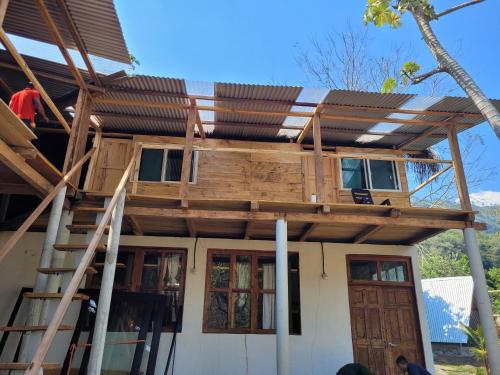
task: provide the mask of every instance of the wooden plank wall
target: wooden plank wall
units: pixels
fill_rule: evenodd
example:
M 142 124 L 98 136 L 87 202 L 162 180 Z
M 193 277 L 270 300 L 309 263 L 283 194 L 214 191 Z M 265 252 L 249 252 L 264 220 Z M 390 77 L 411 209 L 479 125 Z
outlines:
M 214 199 L 259 200 L 298 202 L 311 201 L 311 195 L 315 193 L 314 158 L 302 156 L 285 154 L 280 155 L 253 153 L 198 151 L 196 183 L 189 184 L 188 199 Z M 96 163 L 96 170 L 91 175 L 90 190 L 110 192 L 117 183 L 126 166 L 132 150 L 139 143 L 161 145 L 184 145 L 184 139 L 179 137 L 135 136 L 131 139 L 102 138 Z M 325 190 L 327 202 L 352 203 L 350 190 L 339 189 L 340 180 L 338 159 L 325 159 L 324 164 Z M 302 145 L 287 143 L 271 143 L 195 138 L 194 147 L 224 147 L 302 151 Z M 180 183 L 141 182 L 129 183 L 128 190 L 135 194 L 178 198 Z M 403 163 L 399 163 L 401 181 L 404 192 L 373 192 L 375 203 L 379 203 L 389 197 L 393 205 L 409 206 L 407 182 Z M 361 151 L 360 149 L 338 148 L 338 151 L 352 152 Z M 398 154 L 401 152 L 390 150 L 383 150 L 383 154 Z M 137 180 L 139 163 L 133 175 Z M 362 149 L 362 152 L 371 152 L 370 149 Z M 380 155 L 381 150 L 375 150 Z

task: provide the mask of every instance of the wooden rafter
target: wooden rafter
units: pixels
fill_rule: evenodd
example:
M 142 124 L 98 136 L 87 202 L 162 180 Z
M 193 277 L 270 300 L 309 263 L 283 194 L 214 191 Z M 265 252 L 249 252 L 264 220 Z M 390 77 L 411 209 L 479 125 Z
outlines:
M 80 71 L 76 66 L 67 49 L 66 48 L 63 37 L 62 37 L 58 28 L 47 8 L 44 0 L 35 0 L 37 6 L 41 14 L 42 18 L 45 22 L 51 35 L 64 58 L 67 64 L 70 71 L 81 89 L 86 91 L 88 90 L 84 79 Z
M 195 223 L 193 219 L 186 219 L 186 225 L 188 229 L 189 235 L 189 236 L 194 238 L 197 237 L 197 233 Z
M 131 227 L 134 234 L 135 235 L 142 236 L 144 235 L 144 231 L 143 231 L 141 226 L 138 220 L 135 216 L 131 215 L 130 216 L 126 216 L 126 218 L 128 221 Z
M 89 73 L 93 81 L 99 86 L 102 86 L 99 78 L 88 55 L 88 53 L 79 33 L 74 23 L 65 0 L 56 0 L 58 6 L 61 12 L 61 14 L 68 29 L 86 66 Z
M 201 120 L 200 114 L 198 110 L 196 110 L 196 124 L 201 138 L 206 138 L 205 132 L 203 128 L 203 124 Z M 190 102 L 193 107 L 196 107 L 196 99 L 191 99 Z
M 296 143 L 298 144 L 302 143 L 305 138 L 313 125 L 313 121 L 314 117 L 313 115 L 304 126 L 301 131 L 297 137 Z M 319 115 L 323 107 L 322 105 L 318 105 L 318 106 L 315 111 L 315 114 Z
M 3 23 L 7 10 L 9 2 L 9 0 L 0 0 L 0 28 L 3 27 Z
M 380 231 L 383 227 L 384 226 L 378 225 L 380 226 L 374 225 L 369 225 L 363 230 L 359 233 L 353 238 L 352 242 L 356 244 L 360 244 L 366 241 L 371 236 Z
M 301 234 L 298 240 L 302 242 L 307 240 L 312 233 L 319 225 L 319 223 L 311 223 L 307 224 L 304 230 Z
M 18 52 L 15 47 L 12 43 L 3 29 L 0 29 L 0 39 L 2 43 L 11 56 L 14 58 L 19 66 L 34 86 L 39 92 L 44 101 L 54 114 L 69 135 L 70 132 L 70 127 L 63 116 L 55 105 L 52 100 L 26 63 L 23 58 Z
M 397 146 L 397 149 L 405 149 L 412 145 L 413 144 L 423 139 L 428 137 L 438 130 L 440 128 L 436 126 L 433 126 L 431 127 L 420 134 L 413 137 Z

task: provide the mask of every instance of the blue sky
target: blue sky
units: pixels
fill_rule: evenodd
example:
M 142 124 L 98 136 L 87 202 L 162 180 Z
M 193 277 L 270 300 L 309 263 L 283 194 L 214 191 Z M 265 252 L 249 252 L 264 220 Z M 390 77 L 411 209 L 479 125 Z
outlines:
M 310 50 L 312 38 L 320 39 L 331 30 L 341 31 L 349 27 L 364 29 L 361 20 L 365 4 L 364 0 L 337 1 L 311 0 L 307 2 L 294 0 L 242 1 L 201 1 L 180 0 L 162 1 L 146 0 L 142 1 L 114 0 L 129 50 L 141 63 L 135 73 L 180 78 L 193 81 L 296 85 L 311 87 L 319 85 L 310 79 L 295 59 L 301 51 Z M 443 45 L 452 52 L 490 98 L 500 98 L 500 81 L 498 71 L 500 36 L 500 1 L 488 0 L 483 3 L 458 11 L 432 24 Z M 421 39 L 413 19 L 408 15 L 403 18 L 403 27 L 397 29 L 368 27 L 370 54 L 380 56 L 389 55 L 393 45 L 402 45 L 413 55 L 424 71 L 435 67 L 434 61 Z M 476 168 L 500 169 L 499 152 L 500 142 L 486 123 L 467 132 L 482 137 L 484 144 L 476 144 L 475 153 L 482 152 L 482 161 Z M 19 38 L 13 38 L 20 51 L 33 55 L 63 61 L 56 48 L 38 47 Z M 500 191 L 500 173 L 470 191 Z M 438 11 L 460 3 L 462 0 L 434 0 Z M 102 63 L 96 65 L 102 70 L 110 72 L 114 69 Z M 458 87 L 452 95 L 464 95 Z
M 350 25 L 354 28 L 363 28 L 361 20 L 365 4 L 363 0 L 339 1 L 311 0 L 307 2 L 294 0 L 262 1 L 151 1 L 133 2 L 126 0 L 115 0 L 116 5 L 129 49 L 141 63 L 136 73 L 185 78 L 191 80 L 312 86 L 316 85 L 296 62 L 297 53 L 311 49 L 311 38 L 319 39 L 329 31 L 346 29 Z M 456 12 L 432 24 L 442 43 L 453 52 L 489 97 L 500 98 L 500 80 L 497 75 L 500 53 L 497 48 L 500 44 L 500 24 L 497 19 L 500 12 L 500 1 L 489 0 L 481 4 Z M 434 61 L 420 38 L 417 28 L 411 16 L 404 16 L 403 27 L 397 29 L 369 27 L 371 53 L 380 55 L 389 54 L 391 46 L 402 44 L 416 56 L 423 69 L 434 67 Z M 487 124 L 482 124 L 469 132 L 481 135 L 484 141 L 482 147 L 484 167 L 499 169 L 500 165 L 498 148 L 500 144 Z M 500 191 L 500 174 L 471 190 L 476 193 L 482 191 Z M 438 10 L 445 9 L 462 1 L 440 0 Z M 462 95 L 461 89 L 457 89 L 454 95 Z

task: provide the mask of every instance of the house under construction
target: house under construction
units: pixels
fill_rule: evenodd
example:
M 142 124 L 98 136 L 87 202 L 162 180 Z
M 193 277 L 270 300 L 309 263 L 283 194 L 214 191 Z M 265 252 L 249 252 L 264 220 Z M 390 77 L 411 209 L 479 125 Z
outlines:
M 456 134 L 484 121 L 482 116 L 469 99 L 457 97 L 424 98 L 409 94 L 384 94 L 326 89 L 320 96 L 303 87 L 218 83 L 206 84 L 202 93 L 182 79 L 127 74 L 122 71 L 107 75 L 95 71 L 89 55 L 129 64 L 129 56 L 112 0 L 0 0 L 0 40 L 6 51 L 0 51 L 0 269 L 0 330 L 0 373 L 99 374 L 331 374 L 350 361 L 362 362 L 376 374 L 397 374 L 394 360 L 399 354 L 432 369 L 433 360 L 422 295 L 415 244 L 450 228 L 463 230 L 474 280 L 478 310 L 490 355 L 492 373 L 500 373 L 498 343 L 475 233 L 486 228 L 474 218 Z M 452 169 L 460 201 L 460 209 L 412 207 L 410 196 Z M 23 88 L 30 80 L 40 93 L 51 121 L 31 131 L 7 106 L 12 93 Z M 65 65 L 18 53 L 11 34 L 56 45 L 65 59 Z M 440 165 L 436 174 L 410 191 L 406 168 L 412 163 Z M 447 138 L 452 159 L 442 160 L 426 157 L 423 151 Z M 78 69 L 68 49 L 77 50 L 86 68 Z

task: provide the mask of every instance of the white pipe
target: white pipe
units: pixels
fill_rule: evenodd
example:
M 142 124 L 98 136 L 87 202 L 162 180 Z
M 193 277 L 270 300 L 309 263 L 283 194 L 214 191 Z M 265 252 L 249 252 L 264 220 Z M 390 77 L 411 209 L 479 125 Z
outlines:
M 39 268 L 49 268 L 51 263 L 54 250 L 53 246 L 56 242 L 57 236 L 67 188 L 64 185 L 57 194 L 52 202 L 45 238 L 39 262 Z M 22 343 L 19 358 L 20 362 L 25 362 L 35 353 L 31 353 L 37 345 L 34 333 L 29 331 L 25 333 Z M 35 299 L 30 300 L 30 306 L 26 325 L 31 326 L 39 325 L 43 306 L 43 300 Z M 40 292 L 45 291 L 48 279 L 48 275 L 37 272 L 33 292 Z
M 289 375 L 289 318 L 288 277 L 288 261 L 287 238 L 287 223 L 285 219 L 278 219 L 276 223 L 276 349 L 277 375 Z
M 101 372 L 102 361 L 107 330 L 107 327 L 115 273 L 118 251 L 123 213 L 126 191 L 122 189 L 115 207 L 112 214 L 110 230 L 108 237 L 107 248 L 101 284 L 95 324 L 87 375 L 99 375 Z
M 481 257 L 474 228 L 465 228 L 463 231 L 465 243 L 474 284 L 474 293 L 477 305 L 479 315 L 480 323 L 483 329 L 486 347 L 488 354 L 488 358 L 491 374 L 500 374 L 500 351 L 496 327 L 493 317 L 491 302 L 489 298 L 487 285 Z

